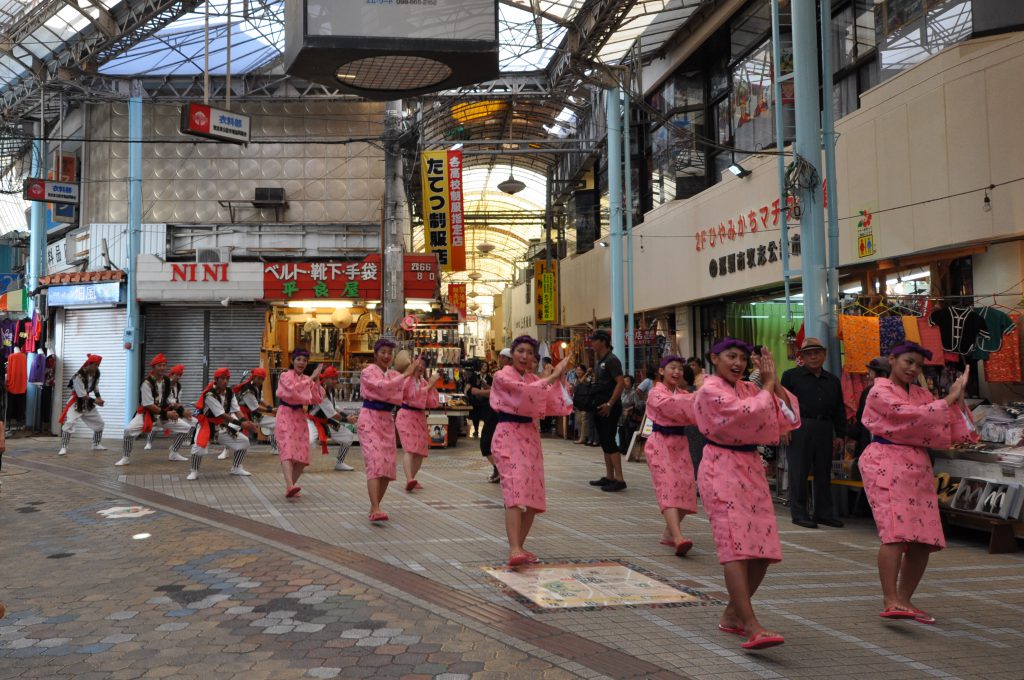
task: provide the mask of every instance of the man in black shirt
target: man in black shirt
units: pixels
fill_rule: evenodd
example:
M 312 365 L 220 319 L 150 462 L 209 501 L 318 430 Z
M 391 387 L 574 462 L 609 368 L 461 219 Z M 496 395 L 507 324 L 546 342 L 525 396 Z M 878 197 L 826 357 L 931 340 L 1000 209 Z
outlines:
M 620 360 L 612 352 L 611 336 L 605 331 L 597 330 L 591 337 L 591 342 L 595 355 L 594 378 L 594 387 L 597 409 L 594 414 L 599 440 L 605 457 L 606 473 L 603 478 L 589 482 L 594 486 L 600 486 L 602 491 L 615 492 L 623 490 L 627 487 L 623 476 L 621 454 L 616 441 L 617 427 L 622 411 L 622 407 L 619 399 L 625 385 L 624 376 Z
M 803 342 L 799 353 L 804 365 L 785 371 L 780 384 L 797 397 L 802 424 L 800 428 L 792 432 L 787 452 L 790 506 L 793 524 L 816 529 L 819 523 L 834 527 L 842 527 L 843 523 L 836 517 L 831 495 L 831 478 L 833 454 L 841 448 L 846 427 L 845 410 L 840 379 L 823 368 L 827 350 L 818 338 L 808 337 Z M 809 472 L 814 474 L 813 488 L 814 518 L 807 516 L 807 484 Z

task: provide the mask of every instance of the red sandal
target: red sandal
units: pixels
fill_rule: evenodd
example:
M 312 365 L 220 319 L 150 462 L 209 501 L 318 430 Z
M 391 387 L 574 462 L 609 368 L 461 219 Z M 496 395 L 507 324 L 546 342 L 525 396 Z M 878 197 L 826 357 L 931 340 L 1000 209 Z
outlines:
M 741 644 L 741 648 L 748 650 L 757 650 L 764 649 L 784 644 L 785 641 L 782 635 L 763 630 L 752 636 L 745 642 Z

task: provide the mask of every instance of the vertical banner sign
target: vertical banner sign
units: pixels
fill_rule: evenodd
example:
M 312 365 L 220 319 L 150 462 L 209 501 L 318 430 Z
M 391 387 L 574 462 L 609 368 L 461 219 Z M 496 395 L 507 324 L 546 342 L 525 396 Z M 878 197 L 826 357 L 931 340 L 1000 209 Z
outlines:
M 449 302 L 456 310 L 460 321 L 465 320 L 467 313 L 467 306 L 466 283 L 459 284 L 451 283 L 448 287 L 448 296 Z
M 877 251 L 876 237 L 874 232 L 875 224 L 874 213 L 876 209 L 873 205 L 864 207 L 858 211 L 857 224 L 857 248 L 858 258 L 866 258 L 876 255 Z
M 535 276 L 534 286 L 535 292 L 535 317 L 537 323 L 558 323 L 558 260 L 552 260 L 550 272 L 545 260 L 538 260 L 534 262 Z
M 443 272 L 465 271 L 465 246 L 462 193 L 462 151 L 427 151 L 422 153 L 422 165 L 421 169 L 423 202 L 423 215 L 425 230 L 425 242 L 430 252 L 437 256 Z

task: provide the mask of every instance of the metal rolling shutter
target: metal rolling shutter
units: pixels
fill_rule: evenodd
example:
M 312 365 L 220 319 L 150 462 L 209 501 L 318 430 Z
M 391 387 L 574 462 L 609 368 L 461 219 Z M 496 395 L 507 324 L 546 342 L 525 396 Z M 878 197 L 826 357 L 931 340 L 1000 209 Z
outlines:
M 210 310 L 208 328 L 209 365 L 211 374 L 217 368 L 225 366 L 231 370 L 232 385 L 239 381 L 243 373 L 260 365 L 260 355 L 265 319 L 265 307 L 231 307 L 226 309 L 222 308 Z
M 142 370 L 143 375 L 148 371 L 148 363 L 157 353 L 163 353 L 168 359 L 168 368 L 177 364 L 184 364 L 185 370 L 182 380 L 182 400 L 186 403 L 194 403 L 206 382 L 205 343 L 205 320 L 206 310 L 179 307 L 151 306 L 145 310 L 144 321 L 145 325 L 144 356 Z
M 98 354 L 104 357 L 100 366 L 100 376 L 99 390 L 105 402 L 99 411 L 105 422 L 104 439 L 121 438 L 125 424 L 125 399 L 126 367 L 123 334 L 126 324 L 126 308 L 102 308 L 98 309 L 69 309 L 64 311 L 64 325 L 61 358 L 63 365 L 63 377 L 61 409 L 70 397 L 70 389 L 66 386 L 74 374 L 83 363 L 89 353 Z M 91 437 L 91 431 L 83 425 L 75 428 L 74 437 Z

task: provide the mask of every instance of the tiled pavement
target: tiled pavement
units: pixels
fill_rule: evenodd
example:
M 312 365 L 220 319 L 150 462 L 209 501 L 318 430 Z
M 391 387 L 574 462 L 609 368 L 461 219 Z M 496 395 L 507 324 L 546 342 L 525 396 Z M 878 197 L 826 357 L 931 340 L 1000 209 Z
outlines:
M 483 481 L 487 468 L 468 440 L 455 449 L 432 453 L 419 477 L 426 488 L 411 495 L 394 485 L 383 502 L 393 521 L 383 526 L 370 526 L 358 448 L 349 457 L 357 472 L 333 473 L 330 459 L 315 455 L 299 501 L 285 501 L 276 459 L 260 448 L 249 454 L 250 479 L 228 476 L 227 461 L 206 460 L 199 481 L 185 482 L 185 464 L 167 462 L 162 453 L 138 451 L 130 468 L 113 468 L 117 453 L 75 452 L 61 459 L 53 454 L 55 439 L 9 440 L 0 499 L 3 594 L 9 617 L 0 621 L 0 677 L 212 677 L 210 667 L 225 666 L 217 677 L 459 677 L 922 678 L 1024 678 L 1024 556 L 987 554 L 981 535 L 954 533 L 948 550 L 935 555 L 916 600 L 939 619 L 939 626 L 882 622 L 874 559 L 877 541 L 871 522 L 853 519 L 844 530 L 797 528 L 778 507 L 786 560 L 772 567 L 755 603 L 764 623 L 787 634 L 787 645 L 764 653 L 741 653 L 737 638 L 715 630 L 721 606 L 647 607 L 538 612 L 509 597 L 481 567 L 501 563 L 505 550 L 499 487 Z M 661 526 L 645 465 L 627 464 L 628 492 L 608 495 L 586 484 L 604 469 L 596 452 L 558 440 L 545 440 L 550 512 L 538 518 L 529 547 L 546 560 L 618 560 L 715 598 L 724 588 L 708 525 L 701 514 L 683 524 L 697 547 L 681 560 L 658 544 Z M 95 511 L 129 501 L 157 509 L 156 515 L 122 520 L 102 520 Z M 142 531 L 152 538 L 131 540 Z

